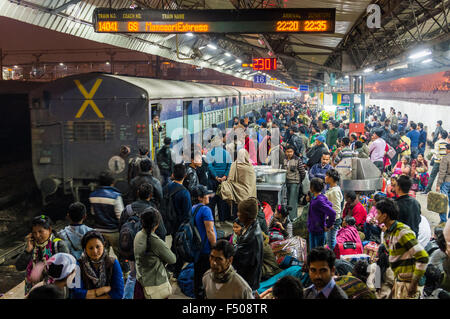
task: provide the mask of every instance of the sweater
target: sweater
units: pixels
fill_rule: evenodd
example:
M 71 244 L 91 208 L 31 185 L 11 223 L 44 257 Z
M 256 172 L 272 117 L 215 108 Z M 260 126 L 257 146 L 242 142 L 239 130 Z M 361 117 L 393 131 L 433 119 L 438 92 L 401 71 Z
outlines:
M 343 200 L 343 195 L 341 189 L 337 184 L 336 186 L 329 188 L 325 195 L 330 202 L 332 203 L 332 207 L 333 209 L 336 213 L 336 219 L 341 218 L 341 213 L 342 209 L 341 208 L 341 204 Z
M 449 183 L 450 181 L 450 154 L 448 154 L 444 157 L 443 157 L 440 163 L 439 169 L 439 173 L 437 183 L 437 187 L 440 187 L 444 183 Z
M 386 231 L 383 242 L 389 253 L 389 260 L 390 266 L 396 278 L 399 277 L 414 278 L 419 279 L 424 275 L 429 258 L 428 254 L 423 247 L 419 244 L 413 231 L 406 225 L 396 220 L 391 227 Z
M 213 280 L 213 276 L 211 268 L 204 273 L 202 281 L 203 285 L 207 299 L 254 299 L 252 292 L 252 290 L 246 281 L 236 272 L 231 275 L 228 282 L 222 283 L 217 283 Z
M 352 208 L 351 208 L 349 203 L 345 203 L 343 214 L 343 218 L 344 218 L 348 215 L 350 215 L 354 217 L 356 221 L 356 225 L 354 226 L 361 227 L 362 229 L 367 218 L 367 212 L 363 205 L 359 202 L 357 202 L 357 204 Z
M 232 161 L 231 156 L 228 152 L 221 147 L 215 147 L 209 152 L 206 157 L 206 161 L 208 164 L 208 169 L 210 178 L 214 179 L 218 176 L 220 178 L 224 176 L 228 176 L 230 169 Z
M 336 217 L 336 212 L 332 209 L 332 204 L 325 195 L 320 194 L 316 197 L 311 199 L 308 213 L 307 226 L 309 232 L 311 233 L 320 234 L 325 232 L 325 227 L 330 228 L 334 224 Z

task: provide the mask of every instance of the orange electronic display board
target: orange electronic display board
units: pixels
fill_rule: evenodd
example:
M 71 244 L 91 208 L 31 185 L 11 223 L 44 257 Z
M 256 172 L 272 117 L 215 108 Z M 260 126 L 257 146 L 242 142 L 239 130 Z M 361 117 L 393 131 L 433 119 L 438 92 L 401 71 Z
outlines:
M 335 27 L 335 17 L 336 9 L 318 8 L 289 8 L 230 10 L 183 10 L 121 9 L 95 8 L 93 16 L 94 32 L 113 33 L 185 33 L 189 32 L 196 33 L 334 33 Z

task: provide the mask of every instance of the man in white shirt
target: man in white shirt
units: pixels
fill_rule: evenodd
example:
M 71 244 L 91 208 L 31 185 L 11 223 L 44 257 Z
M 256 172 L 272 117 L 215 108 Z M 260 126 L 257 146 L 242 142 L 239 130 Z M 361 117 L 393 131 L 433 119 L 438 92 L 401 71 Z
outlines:
M 370 158 L 374 165 L 382 172 L 383 172 L 384 167 L 383 160 L 385 153 L 386 142 L 381 138 L 382 134 L 379 130 L 375 130 L 372 135 L 372 141 L 369 147 Z

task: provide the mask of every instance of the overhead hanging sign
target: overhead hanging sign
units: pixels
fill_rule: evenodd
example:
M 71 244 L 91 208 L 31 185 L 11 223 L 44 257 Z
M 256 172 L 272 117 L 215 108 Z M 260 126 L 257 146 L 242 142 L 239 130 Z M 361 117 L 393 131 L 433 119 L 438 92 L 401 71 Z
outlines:
M 307 85 L 300 85 L 299 87 L 299 91 L 305 92 L 309 91 L 309 86 Z
M 109 33 L 236 33 L 334 33 L 336 8 L 289 8 L 230 10 L 225 9 L 185 10 L 121 9 L 95 8 L 93 15 L 94 32 Z
M 266 83 L 266 76 L 262 75 L 254 75 L 254 83 Z

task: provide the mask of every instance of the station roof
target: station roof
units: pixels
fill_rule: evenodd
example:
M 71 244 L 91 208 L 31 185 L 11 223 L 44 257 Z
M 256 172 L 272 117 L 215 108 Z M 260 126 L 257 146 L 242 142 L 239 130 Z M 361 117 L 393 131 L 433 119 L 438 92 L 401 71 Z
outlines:
M 204 67 L 245 79 L 250 79 L 255 72 L 251 70 L 241 68 L 235 59 L 251 62 L 252 57 L 269 57 L 270 50 L 281 64 L 277 71 L 266 72 L 272 77 L 279 78 L 291 85 L 307 84 L 320 85 L 326 84 L 331 73 L 338 77 L 344 74 L 356 73 L 361 74 L 364 69 L 370 67 L 376 70 L 385 70 L 402 62 L 414 48 L 422 46 L 432 47 L 437 53 L 433 61 L 433 67 L 450 67 L 450 61 L 447 53 L 450 36 L 448 11 L 450 0 L 264 0 L 112 0 L 11 0 L 0 2 L 0 15 L 75 36 L 127 49 L 161 56 L 176 61 Z M 109 34 L 95 33 L 92 27 L 92 15 L 95 7 L 129 8 L 132 4 L 142 8 L 187 9 L 236 9 L 269 8 L 336 8 L 336 26 L 334 34 L 284 34 L 196 35 L 192 37 L 185 35 L 139 34 Z M 366 8 L 371 4 L 377 4 L 381 10 L 381 28 L 369 28 L 367 22 L 369 14 Z M 202 51 L 202 56 L 186 61 L 193 53 Z M 218 48 L 212 51 L 206 46 L 213 42 Z M 231 53 L 229 57 L 224 55 L 225 52 Z M 180 50 L 177 55 L 177 41 Z

